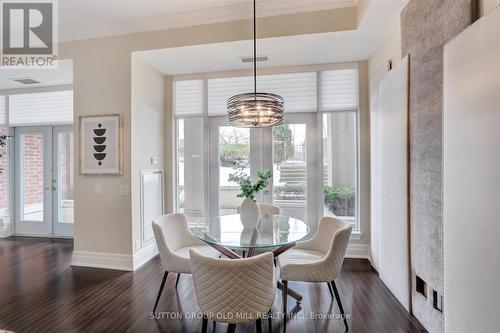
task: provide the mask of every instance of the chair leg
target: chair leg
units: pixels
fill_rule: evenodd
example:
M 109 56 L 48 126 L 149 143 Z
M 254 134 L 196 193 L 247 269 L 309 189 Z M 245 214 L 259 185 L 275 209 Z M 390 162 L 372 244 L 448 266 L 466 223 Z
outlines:
M 202 324 L 202 333 L 207 333 L 208 319 L 208 317 L 204 316 L 203 315 Z
M 349 329 L 347 321 L 345 314 L 340 297 L 334 280 L 333 282 L 332 280 L 331 285 L 332 286 L 340 311 L 344 318 L 344 323 L 346 327 L 346 330 L 350 330 Z
M 256 322 L 256 329 L 257 333 L 262 333 L 262 324 L 261 319 L 257 319 Z
M 287 310 L 287 300 L 288 290 L 287 292 L 288 286 L 288 281 L 284 280 L 282 281 L 283 285 L 282 297 L 283 307 L 283 315 L 286 322 Z
M 330 282 L 327 282 L 327 284 L 329 291 L 330 294 L 332 299 L 334 298 L 334 297 L 331 285 L 330 286 Z
M 242 258 L 245 258 L 245 255 L 246 253 L 244 249 L 242 252 Z
M 153 312 L 155 312 L 161 296 L 163 290 L 168 276 L 168 271 L 165 271 L 164 274 L 159 291 L 156 299 Z
M 236 328 L 236 324 L 229 324 L 227 329 L 227 333 L 234 333 Z
M 179 273 L 178 272 L 177 277 L 175 285 L 176 290 L 177 288 L 181 274 L 182 273 Z

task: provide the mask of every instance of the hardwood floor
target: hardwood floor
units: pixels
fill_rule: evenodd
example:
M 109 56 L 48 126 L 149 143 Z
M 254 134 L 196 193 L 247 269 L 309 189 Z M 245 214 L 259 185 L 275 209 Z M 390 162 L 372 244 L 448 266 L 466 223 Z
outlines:
M 161 282 L 162 270 L 158 256 L 134 273 L 99 269 L 71 267 L 70 262 L 73 245 L 71 241 L 24 238 L 9 238 L 0 241 L 0 329 L 20 332 L 201 332 L 202 319 L 183 318 L 165 319 L 177 312 L 190 314 L 196 313 L 197 309 L 191 276 L 181 275 L 177 291 L 174 287 L 176 274 L 169 276 L 157 313 L 160 319 L 153 319 L 151 313 L 157 291 Z M 344 264 L 342 274 L 337 283 L 346 312 L 351 315 L 349 332 L 419 332 L 424 330 L 417 320 L 407 314 L 382 283 L 367 261 L 347 259 Z M 288 309 L 295 309 L 296 317 L 288 320 L 286 327 L 288 332 L 344 332 L 343 320 L 331 319 L 311 319 L 311 314 L 322 315 L 339 312 L 336 302 L 331 298 L 326 284 L 307 284 L 290 282 L 289 286 L 305 296 L 299 309 L 292 299 L 288 298 Z M 237 332 L 255 332 L 255 323 L 237 326 Z M 283 332 L 283 319 L 273 319 L 273 332 Z M 273 311 L 279 314 L 281 307 L 281 294 L 277 293 Z M 217 324 L 216 332 L 225 332 L 227 325 Z M 263 324 L 263 331 L 267 333 L 267 324 Z M 209 322 L 209 333 L 213 326 Z

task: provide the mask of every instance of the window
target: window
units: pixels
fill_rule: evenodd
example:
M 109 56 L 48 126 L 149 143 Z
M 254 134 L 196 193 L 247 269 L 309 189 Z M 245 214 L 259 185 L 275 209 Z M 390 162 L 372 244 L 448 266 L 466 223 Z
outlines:
M 174 81 L 173 101 L 174 115 L 176 119 L 176 194 L 177 211 L 187 213 L 191 223 L 205 223 L 206 217 L 236 213 L 241 201 L 237 196 L 239 188 L 233 176 L 237 172 L 254 177 L 259 170 L 273 170 L 273 183 L 257 197 L 259 202 L 277 204 L 285 214 L 306 220 L 319 221 L 319 216 L 334 215 L 352 223 L 355 230 L 359 230 L 358 212 L 358 72 L 357 68 L 335 68 L 327 71 L 263 75 L 258 77 L 258 89 L 280 94 L 285 98 L 285 124 L 269 129 L 247 129 L 228 126 L 226 120 L 227 99 L 235 94 L 253 91 L 253 78 L 249 76 Z M 323 175 L 318 175 L 316 153 L 323 144 Z M 323 193 L 324 201 L 320 210 L 317 204 L 317 193 Z M 316 130 L 318 124 L 322 124 L 322 130 Z M 312 216 L 309 207 L 315 212 Z
M 324 216 L 336 216 L 352 223 L 355 230 L 356 228 L 357 214 L 357 149 L 357 114 L 354 110 L 349 112 L 331 112 L 323 114 L 323 143 L 324 189 Z

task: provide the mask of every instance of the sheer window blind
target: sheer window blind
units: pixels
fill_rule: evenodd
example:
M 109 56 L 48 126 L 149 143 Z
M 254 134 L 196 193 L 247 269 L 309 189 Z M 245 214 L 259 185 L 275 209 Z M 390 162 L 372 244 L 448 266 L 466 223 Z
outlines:
M 178 116 L 182 116 L 199 115 L 203 114 L 203 80 L 189 80 L 185 81 L 174 81 L 174 114 Z
M 8 125 L 7 124 L 7 113 L 6 100 L 6 96 L 0 95 L 0 126 Z
M 285 99 L 285 112 L 315 112 L 317 108 L 316 103 L 316 72 L 301 73 L 269 75 L 259 76 L 257 80 L 257 90 L 263 92 L 268 92 L 280 95 Z M 242 93 L 253 92 L 253 77 L 238 77 L 215 79 L 208 80 L 208 116 L 223 115 L 227 114 L 227 101 L 231 96 Z
M 320 111 L 333 111 L 358 110 L 358 69 L 340 69 L 335 70 L 325 71 L 321 72 L 321 102 Z
M 13 126 L 28 125 L 57 124 L 69 124 L 73 123 L 73 91 L 67 91 L 47 92 L 39 93 L 19 94 L 9 95 L 9 124 Z

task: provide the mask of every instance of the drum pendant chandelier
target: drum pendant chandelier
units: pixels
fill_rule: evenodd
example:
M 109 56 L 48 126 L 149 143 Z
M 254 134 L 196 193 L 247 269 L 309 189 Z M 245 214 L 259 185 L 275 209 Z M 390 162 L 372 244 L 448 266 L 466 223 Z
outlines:
M 254 92 L 235 95 L 228 99 L 228 121 L 230 125 L 238 127 L 257 128 L 269 127 L 281 124 L 283 120 L 284 106 L 284 101 L 283 97 L 271 93 L 257 92 L 257 74 L 256 37 L 256 0 L 253 3 L 253 60 L 254 88 Z

